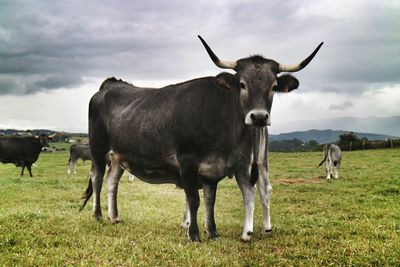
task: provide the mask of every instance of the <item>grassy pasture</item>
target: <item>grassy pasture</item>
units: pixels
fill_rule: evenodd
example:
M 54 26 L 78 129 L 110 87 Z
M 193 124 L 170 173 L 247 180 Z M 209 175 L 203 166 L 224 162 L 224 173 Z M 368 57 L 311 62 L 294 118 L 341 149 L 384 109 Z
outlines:
M 217 194 L 216 215 L 217 228 L 221 237 L 218 241 L 208 241 L 204 232 L 204 204 L 199 208 L 199 223 L 203 242 L 196 244 L 187 241 L 185 230 L 179 228 L 184 206 L 184 193 L 171 185 L 150 185 L 137 180 L 129 183 L 126 176 L 121 180 L 119 196 L 120 215 L 123 222 L 113 226 L 106 220 L 97 223 L 91 219 L 92 202 L 79 214 L 80 198 L 87 184 L 86 177 L 91 163 L 78 163 L 78 175 L 67 176 L 68 151 L 64 151 L 42 154 L 33 170 L 34 178 L 19 177 L 20 169 L 10 164 L 0 166 L 0 266 L 66 266 L 70 265 L 133 266 L 325 266 L 338 266 L 400 266 L 400 149 L 389 149 L 349 152 L 345 152 L 342 166 L 341 179 L 326 183 L 324 169 L 316 167 L 323 156 L 319 153 L 270 153 L 270 173 L 274 190 L 271 203 L 273 230 L 271 234 L 261 235 L 262 208 L 257 199 L 255 213 L 255 231 L 252 242 L 242 244 L 240 237 L 243 221 L 243 213 L 241 195 L 234 180 L 225 179 L 220 183 Z M 106 216 L 106 186 L 104 185 L 102 198 L 104 218 Z

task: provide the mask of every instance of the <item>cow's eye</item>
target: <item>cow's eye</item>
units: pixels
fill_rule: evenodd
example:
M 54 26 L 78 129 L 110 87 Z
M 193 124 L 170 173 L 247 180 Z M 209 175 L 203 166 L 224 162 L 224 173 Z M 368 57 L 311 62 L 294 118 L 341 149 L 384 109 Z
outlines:
M 273 85 L 272 91 L 277 91 L 278 88 L 276 84 L 274 87 Z
M 244 83 L 242 82 L 240 82 L 240 89 L 242 90 L 246 90 L 246 87 Z

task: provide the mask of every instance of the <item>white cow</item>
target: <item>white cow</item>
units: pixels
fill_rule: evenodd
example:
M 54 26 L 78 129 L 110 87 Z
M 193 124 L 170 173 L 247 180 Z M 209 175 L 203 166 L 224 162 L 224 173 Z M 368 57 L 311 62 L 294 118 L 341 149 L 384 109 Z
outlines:
M 326 167 L 327 179 L 329 182 L 332 177 L 336 178 L 336 180 L 339 176 L 339 170 L 341 162 L 342 157 L 342 153 L 340 148 L 337 145 L 333 144 L 326 144 L 323 149 L 323 159 L 319 165 L 320 167 L 325 161 Z M 333 176 L 333 170 L 335 171 L 335 175 Z

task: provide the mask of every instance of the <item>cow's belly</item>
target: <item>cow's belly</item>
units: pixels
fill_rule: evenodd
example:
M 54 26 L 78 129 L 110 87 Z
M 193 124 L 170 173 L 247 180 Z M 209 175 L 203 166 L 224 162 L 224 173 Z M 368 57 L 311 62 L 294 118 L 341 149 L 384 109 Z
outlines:
M 174 153 L 162 159 L 158 158 L 159 159 L 150 160 L 138 156 L 130 158 L 125 155 L 121 155 L 110 150 L 109 159 L 111 161 L 117 160 L 122 168 L 133 174 L 145 182 L 154 184 L 171 183 L 181 186 L 180 166 Z M 227 176 L 232 176 L 232 163 L 235 160 L 227 160 L 215 155 L 212 155 L 202 160 L 197 166 L 197 174 L 201 177 L 211 180 L 219 181 L 221 179 Z
M 172 183 L 180 186 L 181 184 L 180 178 L 179 171 L 176 171 L 168 169 L 158 168 L 157 169 L 151 168 L 136 167 L 138 166 L 130 168 L 129 167 L 129 172 L 133 174 L 141 180 L 147 183 L 154 184 Z
M 218 180 L 228 175 L 230 175 L 230 166 L 227 161 L 219 158 L 211 158 L 201 162 L 198 167 L 198 174 L 201 176 L 214 180 L 214 179 Z

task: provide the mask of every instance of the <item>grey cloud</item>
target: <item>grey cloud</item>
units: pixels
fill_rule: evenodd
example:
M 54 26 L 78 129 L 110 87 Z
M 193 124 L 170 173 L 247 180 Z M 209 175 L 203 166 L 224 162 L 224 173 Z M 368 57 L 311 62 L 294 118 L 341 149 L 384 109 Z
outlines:
M 331 104 L 328 108 L 328 109 L 333 110 L 345 110 L 353 106 L 353 103 L 351 101 L 347 100 L 342 103 L 335 104 Z
M 52 76 L 38 81 L 34 83 L 34 86 L 40 87 L 46 89 L 68 88 L 82 85 L 83 81 L 82 77 L 78 77 L 60 76 Z
M 22 87 L 22 86 L 12 79 L 7 78 L 3 77 L 0 77 L 0 97 L 1 95 L 16 94 L 20 94 L 24 91 Z
M 15 83 L 12 90 L 0 89 L 2 94 L 26 93 L 61 88 L 73 88 L 82 82 L 82 77 L 101 77 L 115 76 L 125 79 L 157 80 L 162 79 L 185 79 L 195 77 L 201 73 L 215 74 L 220 71 L 213 66 L 196 36 L 201 33 L 220 58 L 235 59 L 257 53 L 290 64 L 304 59 L 321 41 L 326 41 L 318 55 L 306 69 L 296 75 L 305 89 L 334 91 L 351 90 L 356 94 L 366 90 L 368 83 L 388 83 L 399 82 L 400 59 L 394 55 L 400 54 L 400 37 L 396 28 L 399 24 L 398 9 L 386 7 L 377 3 L 367 2 L 346 18 L 335 18 L 333 9 L 331 14 L 301 14 L 301 9 L 311 5 L 309 1 L 253 1 L 247 4 L 240 1 L 218 2 L 210 1 L 193 4 L 186 1 L 170 1 L 166 2 L 152 1 L 89 1 L 47 2 L 27 1 L 1 1 L 0 6 L 0 77 L 13 76 Z

